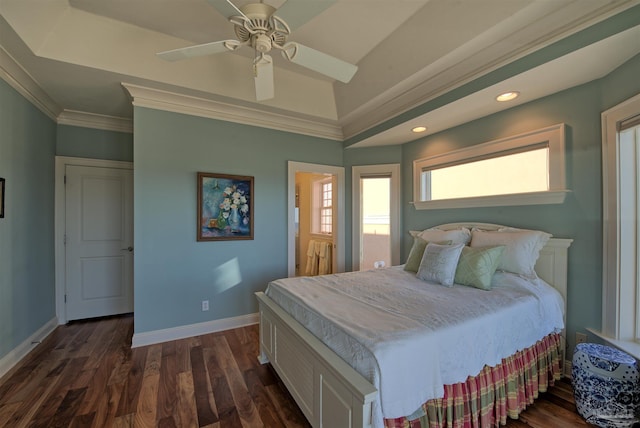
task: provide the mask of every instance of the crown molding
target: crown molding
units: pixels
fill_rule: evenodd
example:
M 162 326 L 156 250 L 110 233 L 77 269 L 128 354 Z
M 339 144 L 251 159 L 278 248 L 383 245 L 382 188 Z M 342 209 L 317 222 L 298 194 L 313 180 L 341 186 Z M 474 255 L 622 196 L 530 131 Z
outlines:
M 133 133 L 133 127 L 132 120 L 128 118 L 117 117 L 70 110 L 64 110 L 57 116 L 57 124 L 66 125 L 112 131 L 127 133 Z
M 133 99 L 133 105 L 137 107 L 143 107 L 208 118 L 243 124 L 317 137 L 339 141 L 344 141 L 342 128 L 338 126 L 261 110 L 170 92 L 127 83 L 121 83 Z
M 19 93 L 47 116 L 55 121 L 61 110 L 60 106 L 54 101 L 48 95 L 22 66 L 0 45 L 0 77 Z
M 460 87 L 566 38 L 589 28 L 639 4 L 639 0 L 623 0 L 619 2 L 604 3 L 599 7 L 559 28 L 547 37 L 538 39 L 509 51 L 503 51 L 498 48 L 505 39 L 518 38 L 525 25 L 514 25 L 504 33 L 486 34 L 481 38 L 477 38 L 449 54 L 444 58 L 419 71 L 362 104 L 340 118 L 345 140 L 355 137 L 370 129 L 383 124 L 390 119 L 402 115 Z M 494 59 L 480 67 L 468 61 L 481 50 L 489 51 L 493 49 Z M 535 13 L 542 16 L 547 6 L 542 2 L 527 9 L 527 13 Z M 449 81 L 450 74 L 455 72 L 458 77 Z M 581 9 L 580 3 L 570 6 L 576 9 Z M 519 19 L 526 18 L 524 13 Z M 557 59 L 557 56 L 546 60 Z M 569 54 L 573 49 L 564 53 Z M 585 47 L 581 45 L 573 48 Z

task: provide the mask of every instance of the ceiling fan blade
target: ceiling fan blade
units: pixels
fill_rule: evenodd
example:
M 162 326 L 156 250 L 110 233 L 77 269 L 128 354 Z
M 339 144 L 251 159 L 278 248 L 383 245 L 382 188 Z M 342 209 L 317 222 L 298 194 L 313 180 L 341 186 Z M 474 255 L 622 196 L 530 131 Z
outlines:
M 292 62 L 330 77 L 340 81 L 344 83 L 348 83 L 357 71 L 358 67 L 352 64 L 306 46 L 296 43 L 290 43 L 286 45 L 282 51 L 283 56 Z
M 229 0 L 208 0 L 208 3 L 212 5 L 217 11 L 228 19 L 233 16 L 242 16 L 248 19 L 240 9 L 234 4 Z
M 254 73 L 255 79 L 256 98 L 258 101 L 262 101 L 270 99 L 274 97 L 274 84 L 273 61 L 271 55 L 264 54 L 254 62 Z
M 335 0 L 287 0 L 275 13 L 275 15 L 284 20 L 292 30 L 301 26 L 315 16 L 319 14 L 335 3 Z
M 157 53 L 156 55 L 165 60 L 170 61 L 176 61 L 193 57 L 215 54 L 231 50 L 236 50 L 238 42 L 234 40 L 228 40 L 224 41 L 220 41 L 171 50 Z

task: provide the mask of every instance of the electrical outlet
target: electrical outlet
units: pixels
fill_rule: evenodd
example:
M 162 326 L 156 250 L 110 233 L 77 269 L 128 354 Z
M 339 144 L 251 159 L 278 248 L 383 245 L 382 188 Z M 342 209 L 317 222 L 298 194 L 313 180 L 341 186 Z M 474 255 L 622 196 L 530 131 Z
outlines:
M 581 343 L 586 343 L 587 341 L 587 335 L 583 333 L 576 333 L 575 336 L 576 344 Z
M 209 300 L 203 300 L 202 303 L 202 311 L 208 311 L 209 309 Z

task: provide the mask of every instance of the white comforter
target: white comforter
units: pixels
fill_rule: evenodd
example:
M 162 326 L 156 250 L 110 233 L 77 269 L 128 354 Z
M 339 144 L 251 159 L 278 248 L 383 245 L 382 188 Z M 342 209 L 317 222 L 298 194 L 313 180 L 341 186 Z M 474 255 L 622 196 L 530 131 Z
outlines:
M 532 281 L 507 273 L 495 273 L 492 290 L 486 291 L 459 285 L 450 288 L 420 280 L 399 266 L 385 269 L 311 277 L 288 278 L 271 282 L 265 292 L 269 296 L 372 383 L 379 391 L 379 399 L 374 405 L 374 426 L 381 426 L 383 417 L 394 418 L 412 414 L 420 405 L 430 399 L 443 396 L 443 385 L 465 381 L 468 376 L 478 374 L 485 365 L 493 366 L 517 351 L 531 346 L 544 336 L 563 329 L 563 301 L 559 293 L 541 279 Z

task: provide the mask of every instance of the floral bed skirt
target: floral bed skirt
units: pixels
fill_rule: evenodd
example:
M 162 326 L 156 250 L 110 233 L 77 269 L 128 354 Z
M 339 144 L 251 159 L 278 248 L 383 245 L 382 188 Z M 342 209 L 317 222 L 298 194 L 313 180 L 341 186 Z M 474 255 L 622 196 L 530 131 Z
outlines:
M 502 360 L 501 364 L 494 367 L 487 366 L 476 376 L 470 376 L 466 381 L 452 385 L 444 385 L 444 397 L 427 401 L 418 412 L 411 416 L 385 420 L 385 427 L 390 428 L 481 428 L 496 427 L 506 424 L 507 416 L 516 419 L 521 412 L 537 398 L 539 392 L 545 392 L 549 386 L 561 377 L 560 363 L 561 357 L 561 338 L 559 334 L 550 334 L 532 346 Z

